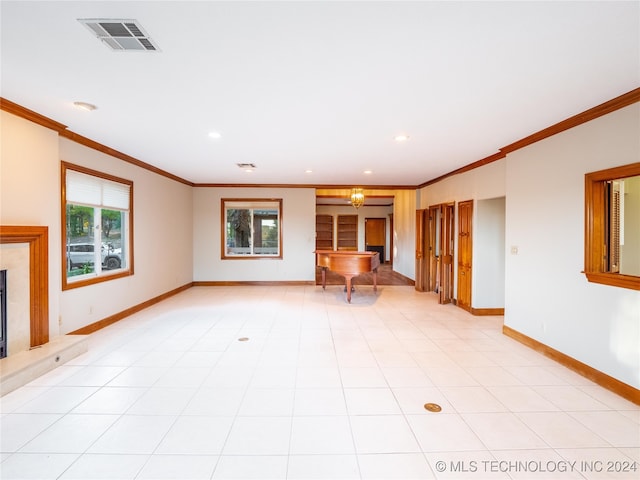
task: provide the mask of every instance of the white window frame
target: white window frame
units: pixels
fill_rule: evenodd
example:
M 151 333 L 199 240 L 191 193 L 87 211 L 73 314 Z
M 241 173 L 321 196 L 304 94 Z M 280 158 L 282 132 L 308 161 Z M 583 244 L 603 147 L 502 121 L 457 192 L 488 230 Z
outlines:
M 62 269 L 62 289 L 67 290 L 127 276 L 133 275 L 133 181 L 127 180 L 63 161 L 61 165 L 61 197 Z M 81 206 L 93 208 L 93 259 L 91 272 L 68 277 L 68 254 L 72 247 L 68 240 L 67 205 Z M 103 268 L 102 253 L 103 248 L 101 227 L 102 223 L 102 210 L 114 210 L 124 213 L 121 224 L 122 242 L 118 256 L 120 260 L 120 266 L 111 269 Z

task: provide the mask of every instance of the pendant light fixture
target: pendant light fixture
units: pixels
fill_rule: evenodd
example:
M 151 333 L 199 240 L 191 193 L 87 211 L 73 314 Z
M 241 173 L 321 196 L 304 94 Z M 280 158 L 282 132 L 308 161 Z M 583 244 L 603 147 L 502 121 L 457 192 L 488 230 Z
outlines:
M 351 203 L 353 207 L 357 209 L 363 205 L 365 199 L 364 192 L 362 188 L 352 188 L 350 198 Z

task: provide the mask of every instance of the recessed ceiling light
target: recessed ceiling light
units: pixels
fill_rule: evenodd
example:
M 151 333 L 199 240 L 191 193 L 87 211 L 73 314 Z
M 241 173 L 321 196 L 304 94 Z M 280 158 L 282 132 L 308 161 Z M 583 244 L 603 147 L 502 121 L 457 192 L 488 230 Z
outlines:
M 221 138 L 221 134 L 220 133 L 216 131 L 213 131 L 209 133 L 208 136 L 213 139 L 219 139 Z
M 307 174 L 310 174 L 314 172 L 312 171 L 314 170 L 309 169 L 305 170 L 306 175 Z
M 404 134 L 399 134 L 401 135 L 396 135 L 394 138 L 395 141 L 399 142 L 403 142 L 408 140 L 409 138 L 409 136 Z
M 373 173 L 373 171 L 371 170 L 366 170 L 362 173 L 369 175 Z
M 92 111 L 97 109 L 98 108 L 94 105 L 86 102 L 83 102 L 77 101 L 73 103 L 77 108 L 82 109 L 88 111 Z
M 236 165 L 240 168 L 244 170 L 245 172 L 249 173 L 253 172 L 256 168 L 256 165 L 252 163 L 237 163 Z

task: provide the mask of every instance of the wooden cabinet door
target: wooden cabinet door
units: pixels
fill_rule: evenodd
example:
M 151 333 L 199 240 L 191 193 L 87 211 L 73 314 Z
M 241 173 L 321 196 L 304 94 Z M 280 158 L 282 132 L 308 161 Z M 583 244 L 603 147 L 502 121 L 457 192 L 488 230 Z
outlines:
M 441 205 L 429 206 L 428 215 L 428 222 L 426 222 L 426 229 L 425 233 L 426 241 L 426 248 L 423 253 L 427 259 L 426 277 L 428 281 L 425 287 L 426 291 L 433 291 L 438 292 L 440 280 L 440 272 L 439 261 L 440 255 L 439 251 L 440 233 L 440 227 Z
M 458 272 L 457 305 L 466 310 L 471 311 L 472 281 L 472 232 L 473 200 L 458 203 Z

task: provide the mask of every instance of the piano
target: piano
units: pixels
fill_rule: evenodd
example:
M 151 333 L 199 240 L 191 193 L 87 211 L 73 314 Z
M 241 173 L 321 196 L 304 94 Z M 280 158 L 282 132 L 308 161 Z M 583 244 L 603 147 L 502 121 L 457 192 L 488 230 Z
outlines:
M 316 250 L 317 263 L 322 269 L 322 286 L 324 290 L 326 286 L 326 270 L 328 269 L 344 277 L 346 281 L 346 287 L 347 301 L 351 303 L 352 278 L 363 273 L 373 272 L 373 285 L 374 291 L 377 291 L 377 270 L 380 264 L 379 252 L 366 251 L 366 252 L 357 251 Z

